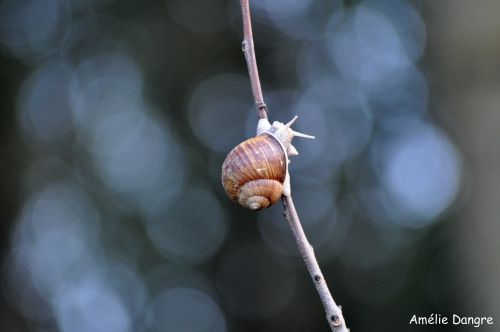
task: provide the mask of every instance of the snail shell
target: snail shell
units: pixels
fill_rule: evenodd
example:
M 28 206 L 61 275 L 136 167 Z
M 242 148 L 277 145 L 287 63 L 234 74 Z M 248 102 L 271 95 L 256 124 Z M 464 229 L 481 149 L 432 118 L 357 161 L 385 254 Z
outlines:
M 257 136 L 241 143 L 228 154 L 222 166 L 222 183 L 226 192 L 231 199 L 238 202 L 243 206 L 252 210 L 260 210 L 276 202 L 282 195 L 289 196 L 291 192 L 290 185 L 290 178 L 288 172 L 288 157 L 298 155 L 297 151 L 291 143 L 293 137 L 315 138 L 292 130 L 291 126 L 297 118 L 296 116 L 286 124 L 275 121 L 272 126 L 267 119 L 260 119 L 257 128 Z
M 222 182 L 226 192 L 231 199 L 238 202 L 241 205 L 252 210 L 257 210 L 265 208 L 279 200 L 283 192 L 283 185 L 287 172 L 287 167 L 288 163 L 286 151 L 281 142 L 271 134 L 265 132 L 257 136 L 242 142 L 229 153 L 224 162 L 222 168 Z

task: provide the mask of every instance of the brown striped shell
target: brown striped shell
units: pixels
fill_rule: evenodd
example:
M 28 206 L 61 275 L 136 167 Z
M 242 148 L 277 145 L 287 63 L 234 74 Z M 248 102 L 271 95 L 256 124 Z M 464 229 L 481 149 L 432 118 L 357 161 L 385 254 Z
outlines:
M 229 153 L 224 162 L 222 168 L 222 183 L 226 192 L 230 198 L 245 207 L 254 210 L 262 209 L 276 202 L 281 197 L 283 189 L 283 184 L 287 170 L 287 158 L 284 147 L 274 136 L 266 133 L 260 135 L 247 140 L 241 143 L 237 146 Z

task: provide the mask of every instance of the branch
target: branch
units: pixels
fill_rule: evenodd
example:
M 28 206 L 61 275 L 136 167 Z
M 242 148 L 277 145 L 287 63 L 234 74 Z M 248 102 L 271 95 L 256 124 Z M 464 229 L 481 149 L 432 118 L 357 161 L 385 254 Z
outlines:
M 256 60 L 254 46 L 252 28 L 249 7 L 249 0 L 241 0 L 241 4 L 243 24 L 244 39 L 242 43 L 242 49 L 244 53 L 249 73 L 252 91 L 257 110 L 257 115 L 259 119 L 267 119 L 267 108 L 264 102 L 263 97 Z
M 308 241 L 303 229 L 291 196 L 283 196 L 282 198 L 285 218 L 288 222 L 296 240 L 299 250 L 323 304 L 326 314 L 326 318 L 333 332 L 345 332 L 349 331 L 346 327 L 341 308 L 334 301 L 327 285 L 315 256 L 314 250 Z
M 302 227 L 291 196 L 282 196 L 285 218 L 289 224 L 295 237 L 299 250 L 323 304 L 326 314 L 326 318 L 332 331 L 335 332 L 348 332 L 341 309 L 334 301 L 323 276 L 316 258 L 312 247 L 308 241 Z M 241 0 L 244 37 L 242 44 L 242 49 L 244 53 L 247 64 L 254 99 L 257 109 L 257 114 L 259 119 L 267 119 L 267 108 L 264 102 L 260 82 L 255 55 L 249 5 L 249 0 Z

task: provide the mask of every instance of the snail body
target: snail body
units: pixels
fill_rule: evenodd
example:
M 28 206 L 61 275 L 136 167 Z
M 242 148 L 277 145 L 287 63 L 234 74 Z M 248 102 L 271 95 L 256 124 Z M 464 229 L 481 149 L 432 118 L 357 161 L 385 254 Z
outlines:
M 297 117 L 286 124 L 275 122 L 271 126 L 267 119 L 260 119 L 257 131 L 257 136 L 242 142 L 229 153 L 222 166 L 222 183 L 227 194 L 232 200 L 237 202 L 244 207 L 253 210 L 260 210 L 273 204 L 283 195 L 289 195 L 290 189 L 288 170 L 289 156 L 298 155 L 297 151 L 290 142 L 294 136 L 313 138 L 313 137 L 295 132 L 290 127 Z

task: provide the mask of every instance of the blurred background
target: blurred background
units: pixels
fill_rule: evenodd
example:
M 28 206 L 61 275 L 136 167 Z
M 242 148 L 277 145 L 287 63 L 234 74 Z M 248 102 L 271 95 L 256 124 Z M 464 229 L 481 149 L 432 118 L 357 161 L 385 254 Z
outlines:
M 242 35 L 239 1 L 154 0 L 4 0 L 0 2 L 1 149 L 0 154 L 0 331 L 106 331 L 240 332 L 261 331 L 329 331 L 321 304 L 278 205 L 257 213 L 244 210 L 225 197 L 220 181 L 220 167 L 229 150 L 254 134 L 257 121 L 241 46 Z M 409 1 L 252 0 L 251 5 L 258 62 L 270 119 L 284 122 L 299 114 L 295 129 L 316 136 L 316 141 L 295 140 L 300 154 L 291 161 L 292 186 L 297 209 L 336 301 L 342 305 L 351 331 L 473 331 L 473 327 L 407 325 L 413 314 L 492 316 L 500 325 L 500 203 L 500 1 Z

